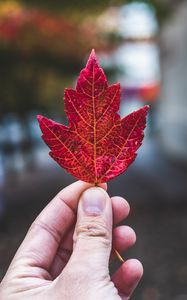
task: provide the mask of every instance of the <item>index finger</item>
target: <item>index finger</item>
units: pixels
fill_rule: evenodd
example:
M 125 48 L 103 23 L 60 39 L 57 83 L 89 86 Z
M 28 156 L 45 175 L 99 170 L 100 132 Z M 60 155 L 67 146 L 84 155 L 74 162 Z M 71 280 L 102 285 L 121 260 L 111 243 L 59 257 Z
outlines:
M 53 200 L 49 203 L 39 215 L 33 223 L 30 228 L 23 242 L 17 252 L 14 261 L 18 260 L 23 258 L 28 260 L 28 265 L 36 266 L 48 270 L 53 260 L 61 240 L 71 226 L 75 220 L 75 214 L 80 196 L 82 192 L 92 186 L 94 185 L 80 181 L 78 181 L 65 188 L 57 194 Z M 105 184 L 100 185 L 104 188 L 106 188 Z

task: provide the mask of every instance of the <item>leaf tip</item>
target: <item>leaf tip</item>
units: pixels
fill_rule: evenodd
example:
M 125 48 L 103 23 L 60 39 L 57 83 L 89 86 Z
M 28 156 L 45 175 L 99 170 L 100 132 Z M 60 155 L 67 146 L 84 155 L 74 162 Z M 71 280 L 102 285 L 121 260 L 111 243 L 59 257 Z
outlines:
M 39 124 L 41 126 L 42 123 L 45 122 L 46 118 L 43 116 L 38 114 L 36 117 Z
M 43 116 L 38 114 L 36 117 L 38 121 L 39 122 L 40 122 Z
M 96 56 L 95 49 L 92 49 L 92 50 L 89 56 L 86 67 L 88 68 L 92 68 L 94 65 L 98 65 L 98 61 Z
M 150 108 L 150 105 L 145 105 L 144 108 L 145 114 L 147 115 Z
M 139 111 L 143 112 L 145 115 L 146 116 L 150 108 L 150 105 L 146 105 L 144 106 L 137 111 Z
M 95 58 L 96 58 L 96 53 L 94 48 L 91 50 L 90 57 Z

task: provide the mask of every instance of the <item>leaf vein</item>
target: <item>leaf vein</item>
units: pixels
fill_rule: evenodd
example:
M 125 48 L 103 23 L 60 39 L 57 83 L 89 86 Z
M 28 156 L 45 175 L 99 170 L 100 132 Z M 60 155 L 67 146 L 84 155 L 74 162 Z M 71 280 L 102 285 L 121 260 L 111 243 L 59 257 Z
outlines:
M 94 127 L 86 121 L 79 112 L 72 101 L 67 91 L 67 95 L 73 107 L 78 115 L 82 120 L 84 123 L 90 127 Z
M 59 138 L 44 122 L 43 123 L 46 127 L 57 139 L 73 157 L 78 163 L 80 166 L 84 168 L 87 174 L 89 174 L 85 166 L 82 164 L 80 162 L 77 158 L 71 151 Z
M 129 138 L 132 133 L 137 125 L 137 124 L 139 121 L 141 117 L 141 115 L 136 121 L 128 136 L 125 141 L 122 147 L 121 146 L 121 150 L 115 158 L 114 162 L 110 165 L 109 169 L 106 171 L 105 175 L 104 174 L 101 178 L 102 181 L 102 178 L 111 170 L 113 166 L 116 162 L 118 158 L 121 154 L 128 141 Z
M 97 122 L 101 121 L 100 120 L 111 107 L 116 96 L 118 91 L 117 90 L 114 96 L 111 101 L 111 104 L 107 106 L 107 107 L 103 113 L 98 119 Z

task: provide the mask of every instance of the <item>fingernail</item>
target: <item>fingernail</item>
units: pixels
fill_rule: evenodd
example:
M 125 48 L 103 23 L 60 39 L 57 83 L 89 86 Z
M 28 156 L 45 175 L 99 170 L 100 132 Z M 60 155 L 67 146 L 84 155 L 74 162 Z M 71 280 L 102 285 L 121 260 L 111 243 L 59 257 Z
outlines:
M 81 199 L 82 203 L 82 207 L 85 213 L 89 215 L 99 215 L 104 211 L 106 203 L 106 192 L 100 188 L 90 188 L 84 192 Z

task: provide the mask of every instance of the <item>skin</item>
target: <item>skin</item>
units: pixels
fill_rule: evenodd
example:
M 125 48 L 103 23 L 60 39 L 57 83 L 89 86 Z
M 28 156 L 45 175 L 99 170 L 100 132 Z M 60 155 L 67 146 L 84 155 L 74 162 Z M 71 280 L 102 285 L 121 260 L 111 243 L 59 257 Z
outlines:
M 109 263 L 114 257 L 111 251 L 112 246 L 120 252 L 126 250 L 134 244 L 136 239 L 134 231 L 129 226 L 117 226 L 117 224 L 127 217 L 129 213 L 129 205 L 126 200 L 120 197 L 109 197 L 106 191 L 107 187 L 106 184 L 101 184 L 100 187 L 95 187 L 91 184 L 77 181 L 64 189 L 48 204 L 32 224 L 25 238 L 14 257 L 4 278 L 0 286 L 0 299 L 3 300 L 52 300 L 75 300 L 112 300 L 129 299 L 143 274 L 143 269 L 141 263 L 135 259 L 131 259 L 124 262 L 116 272 L 110 277 L 109 270 Z M 99 206 L 103 210 L 98 210 Z

